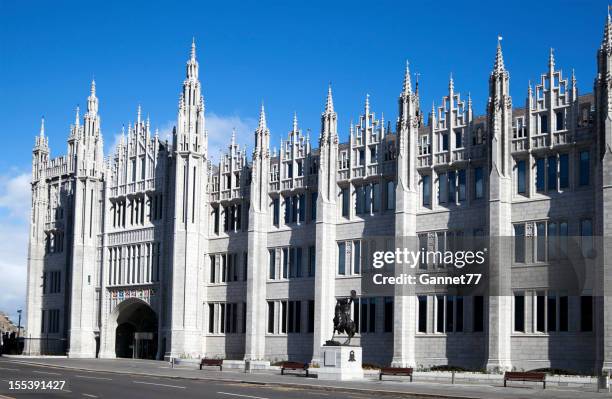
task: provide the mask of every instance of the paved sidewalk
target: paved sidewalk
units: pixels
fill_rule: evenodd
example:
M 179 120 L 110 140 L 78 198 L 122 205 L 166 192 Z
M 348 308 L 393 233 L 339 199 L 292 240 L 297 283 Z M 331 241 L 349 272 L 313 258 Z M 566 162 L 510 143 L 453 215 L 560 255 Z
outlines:
M 541 383 L 512 383 L 512 387 L 504 388 L 502 384 L 492 383 L 492 385 L 431 383 L 415 380 L 411 383 L 408 379 L 390 377 L 387 381 L 378 381 L 376 377 L 371 376 L 362 381 L 331 382 L 295 375 L 281 376 L 279 371 L 272 370 L 260 371 L 249 374 L 236 370 L 219 371 L 211 368 L 200 371 L 196 365 L 189 364 L 179 365 L 172 369 L 167 362 L 144 360 L 120 359 L 85 359 L 2 357 L 0 362 L 20 362 L 53 367 L 75 369 L 85 371 L 129 374 L 200 380 L 219 380 L 253 384 L 260 384 L 292 387 L 299 386 L 310 389 L 370 392 L 374 396 L 389 395 L 393 396 L 447 398 L 480 398 L 484 399 L 503 398 L 557 398 L 561 399 L 590 398 L 612 398 L 612 393 L 596 393 L 596 387 L 578 388 L 548 387 L 543 391 Z

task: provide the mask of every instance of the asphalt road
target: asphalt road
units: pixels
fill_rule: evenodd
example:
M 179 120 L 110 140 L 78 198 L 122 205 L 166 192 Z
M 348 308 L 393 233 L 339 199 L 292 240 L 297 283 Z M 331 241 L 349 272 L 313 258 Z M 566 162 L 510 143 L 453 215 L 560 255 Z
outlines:
M 89 398 L 143 398 L 152 399 L 161 398 L 186 399 L 190 398 L 207 399 L 296 399 L 300 398 L 309 399 L 323 398 L 328 399 L 361 399 L 370 398 L 371 395 L 352 392 L 313 390 L 315 389 L 278 387 L 221 381 L 195 380 L 101 372 L 89 372 L 23 364 L 0 359 L 0 398 Z M 62 391 L 25 391 L 10 390 L 10 381 L 29 381 L 27 380 L 46 381 L 67 381 Z

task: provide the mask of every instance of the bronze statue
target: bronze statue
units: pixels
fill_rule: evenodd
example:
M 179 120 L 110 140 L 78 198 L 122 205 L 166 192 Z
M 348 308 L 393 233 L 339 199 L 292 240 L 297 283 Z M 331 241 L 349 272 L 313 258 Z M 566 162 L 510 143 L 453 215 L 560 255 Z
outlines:
M 349 338 L 341 345 L 348 345 L 356 332 L 356 327 L 354 322 L 351 318 L 351 306 L 356 296 L 355 290 L 351 290 L 351 294 L 350 298 L 338 298 L 335 308 L 335 315 L 333 319 L 334 327 L 333 335 L 331 340 L 327 341 L 327 345 L 340 345 L 340 343 L 334 340 L 335 333 L 338 332 L 339 334 L 346 333 Z

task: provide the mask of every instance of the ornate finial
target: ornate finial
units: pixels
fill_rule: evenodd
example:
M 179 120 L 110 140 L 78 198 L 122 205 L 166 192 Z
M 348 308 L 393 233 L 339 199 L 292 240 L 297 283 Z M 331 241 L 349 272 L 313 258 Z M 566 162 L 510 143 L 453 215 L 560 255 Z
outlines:
M 45 123 L 44 114 L 41 118 L 40 135 L 41 138 L 44 137 L 45 133 Z
M 137 110 L 137 123 L 140 124 L 141 122 L 141 106 L 139 103 Z
M 419 90 L 419 78 L 420 74 L 421 73 L 415 72 L 415 94 L 418 98 Z
M 196 58 L 196 50 L 195 37 L 192 37 L 191 51 L 190 56 L 191 56 L 191 60 L 195 60 Z
M 79 105 L 76 106 L 75 115 L 75 126 L 79 126 L 80 122 L 80 109 Z
M 450 73 L 449 82 L 449 91 L 454 91 L 454 83 L 453 79 L 452 72 Z
M 406 63 L 405 74 L 403 88 L 403 93 L 407 95 L 412 91 L 411 80 L 410 75 L 409 62 L 407 59 Z
M 602 47 L 609 51 L 612 49 L 612 18 L 610 14 L 610 11 L 612 7 L 612 5 L 608 5 L 607 17 L 602 42 Z
M 354 134 L 354 126 L 353 121 L 351 118 L 350 125 L 350 127 L 349 134 L 351 138 Z
M 365 114 L 368 115 L 370 110 L 369 95 L 370 94 L 366 94 L 365 105 Z
M 236 129 L 234 126 L 232 129 L 231 142 L 231 146 L 234 147 L 235 145 Z
M 328 86 L 328 92 L 325 110 L 325 113 L 333 113 L 334 111 L 331 82 L 330 82 Z
M 572 73 L 571 77 L 572 85 L 573 86 L 575 87 L 577 82 L 576 79 L 575 71 L 573 67 L 572 69 Z
M 261 106 L 259 119 L 258 128 L 259 130 L 263 130 L 267 128 L 264 104 L 262 100 Z
M 293 125 L 293 132 L 298 132 L 298 125 L 297 114 L 294 110 Z
M 471 92 L 468 92 L 468 108 L 471 109 L 472 107 L 472 105 Z
M 548 62 L 549 68 L 550 70 L 554 70 L 555 66 L 554 51 L 554 50 L 551 46 L 549 56 L 549 64 Z
M 504 71 L 505 68 L 504 65 L 502 50 L 501 43 L 502 39 L 503 39 L 501 35 L 498 35 L 498 40 L 497 45 L 496 56 L 494 66 L 494 72 L 498 73 Z

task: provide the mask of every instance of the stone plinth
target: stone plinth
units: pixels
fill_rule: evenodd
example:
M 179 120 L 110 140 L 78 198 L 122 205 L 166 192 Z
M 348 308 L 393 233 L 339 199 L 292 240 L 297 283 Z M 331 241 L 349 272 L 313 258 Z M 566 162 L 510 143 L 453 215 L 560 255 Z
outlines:
M 316 370 L 318 378 L 322 380 L 354 380 L 363 379 L 364 375 L 362 367 L 362 348 L 359 346 L 321 346 L 321 355 L 322 363 L 319 369 Z

